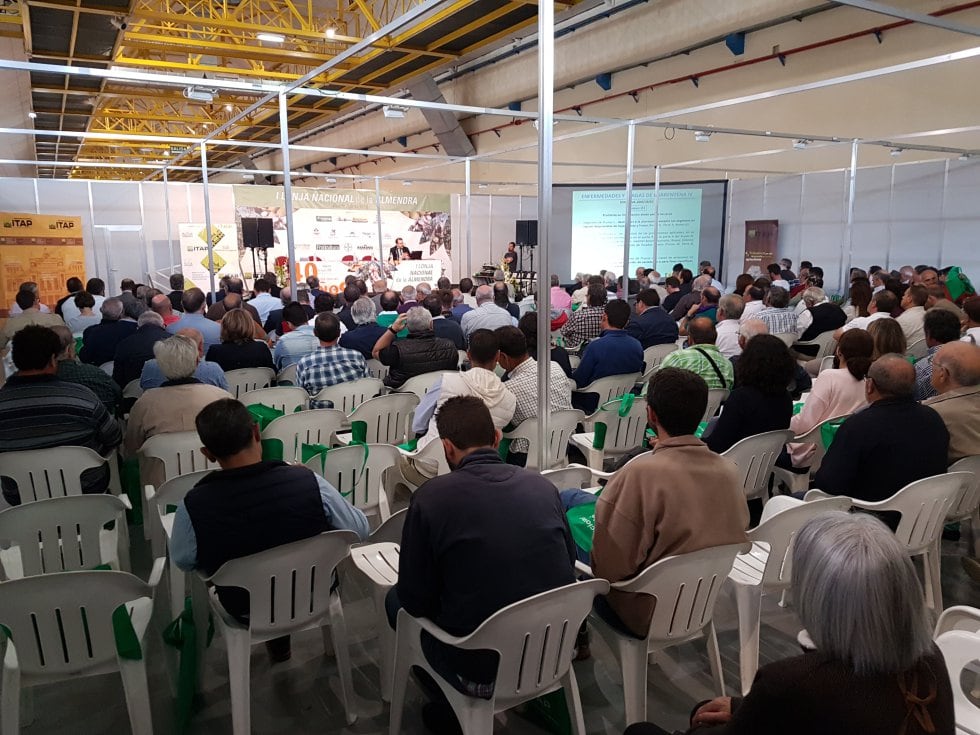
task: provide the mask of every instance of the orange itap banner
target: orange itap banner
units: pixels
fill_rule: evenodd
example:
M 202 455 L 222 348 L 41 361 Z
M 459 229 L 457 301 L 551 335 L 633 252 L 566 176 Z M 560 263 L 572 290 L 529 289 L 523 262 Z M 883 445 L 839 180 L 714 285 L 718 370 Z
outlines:
M 20 284 L 29 281 L 37 282 L 41 302 L 53 309 L 58 299 L 65 294 L 65 280 L 73 276 L 86 280 L 81 218 L 76 216 L 48 215 L 0 212 L 0 314 L 5 315 L 13 303 Z

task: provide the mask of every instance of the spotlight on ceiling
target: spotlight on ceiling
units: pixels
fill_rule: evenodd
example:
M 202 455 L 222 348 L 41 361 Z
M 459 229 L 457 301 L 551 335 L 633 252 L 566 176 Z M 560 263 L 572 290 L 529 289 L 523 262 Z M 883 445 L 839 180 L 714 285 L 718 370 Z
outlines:
M 37 117 L 37 113 L 33 111 L 29 111 L 27 116 L 31 119 L 36 119 Z
M 331 39 L 335 37 L 337 33 L 337 29 L 332 26 L 326 29 L 325 33 L 326 37 Z
M 183 95 L 186 99 L 197 102 L 205 103 L 209 103 L 213 102 L 215 95 L 215 91 L 208 89 L 189 86 L 183 90 Z
M 264 41 L 271 43 L 284 43 L 286 39 L 282 34 L 263 32 L 261 32 L 256 35 L 257 40 Z
M 225 110 L 229 112 L 233 111 L 233 105 L 229 104 L 226 104 L 225 106 Z
M 325 179 L 325 183 L 330 184 L 335 184 L 337 183 L 337 179 L 333 177 L 329 177 Z
M 712 134 L 711 132 L 703 131 L 695 131 L 694 135 L 694 139 L 696 142 L 703 143 L 709 142 Z
M 899 147 L 895 147 L 890 150 L 890 155 L 894 157 L 901 156 L 904 151 L 904 149 Z
M 807 139 L 794 139 L 793 142 L 793 148 L 798 150 L 802 150 L 807 148 L 808 144 L 812 142 L 811 140 Z
M 114 16 L 109 19 L 110 25 L 118 30 L 125 31 L 128 27 L 128 23 L 127 19 L 123 16 Z
M 401 119 L 406 117 L 407 108 L 405 107 L 394 105 L 384 105 L 382 108 L 384 117 L 394 119 Z
M 962 153 L 958 158 L 959 161 L 969 161 L 971 158 L 971 154 L 967 153 Z
M 403 180 L 402 183 L 403 186 L 410 186 L 414 183 L 410 180 Z

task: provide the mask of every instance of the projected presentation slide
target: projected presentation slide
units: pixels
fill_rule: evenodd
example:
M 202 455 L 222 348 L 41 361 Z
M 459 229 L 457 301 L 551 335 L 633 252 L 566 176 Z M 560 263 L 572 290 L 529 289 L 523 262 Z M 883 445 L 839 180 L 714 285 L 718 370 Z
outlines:
M 574 190 L 572 198 L 571 259 L 572 272 L 596 273 L 618 262 L 621 269 L 626 217 L 626 189 Z M 698 188 L 673 188 L 660 190 L 657 235 L 658 243 L 656 269 L 662 273 L 669 273 L 674 263 L 694 264 L 698 262 L 701 228 L 702 190 Z M 629 269 L 631 275 L 638 266 L 650 267 L 653 248 L 655 208 L 655 190 L 634 188 L 631 215 Z

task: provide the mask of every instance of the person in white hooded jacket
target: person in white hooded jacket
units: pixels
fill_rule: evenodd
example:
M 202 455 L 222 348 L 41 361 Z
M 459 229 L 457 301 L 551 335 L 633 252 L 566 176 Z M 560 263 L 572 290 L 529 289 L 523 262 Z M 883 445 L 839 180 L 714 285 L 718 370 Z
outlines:
M 418 439 L 417 449 L 421 449 L 431 442 L 439 439 L 435 416 L 440 406 L 451 398 L 461 396 L 473 396 L 479 398 L 489 409 L 495 428 L 501 430 L 510 423 L 516 409 L 516 396 L 505 387 L 495 372 L 499 348 L 499 339 L 493 331 L 486 329 L 477 329 L 470 335 L 467 355 L 472 367 L 469 371 L 445 374 L 423 398 L 416 410 L 412 428 L 416 434 L 425 434 Z M 406 479 L 418 485 L 436 475 L 436 464 L 403 457 L 402 471 Z

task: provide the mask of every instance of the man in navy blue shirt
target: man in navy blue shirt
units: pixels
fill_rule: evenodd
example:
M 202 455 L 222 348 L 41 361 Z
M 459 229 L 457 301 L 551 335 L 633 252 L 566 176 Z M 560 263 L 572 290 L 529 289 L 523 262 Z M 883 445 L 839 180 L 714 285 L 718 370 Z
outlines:
M 355 300 L 350 306 L 350 314 L 354 327 L 342 335 L 339 342 L 340 346 L 349 349 L 358 351 L 368 360 L 372 358 L 372 350 L 379 337 L 384 333 L 386 327 L 379 325 L 376 320 L 376 314 L 374 302 L 370 299 L 362 296 Z
M 636 301 L 636 314 L 630 317 L 625 331 L 640 342 L 641 346 L 644 350 L 655 345 L 668 344 L 675 342 L 678 338 L 678 326 L 668 313 L 660 307 L 660 297 L 657 291 L 653 289 L 644 289 L 639 292 Z
M 582 388 L 603 377 L 633 373 L 642 373 L 644 368 L 643 349 L 639 341 L 625 331 L 631 312 L 628 303 L 620 298 L 606 303 L 601 322 L 602 331 L 600 337 L 589 343 L 582 357 L 580 364 L 571 376 L 578 388 Z M 594 394 L 573 393 L 572 402 L 574 407 L 590 413 L 598 408 L 598 397 Z

